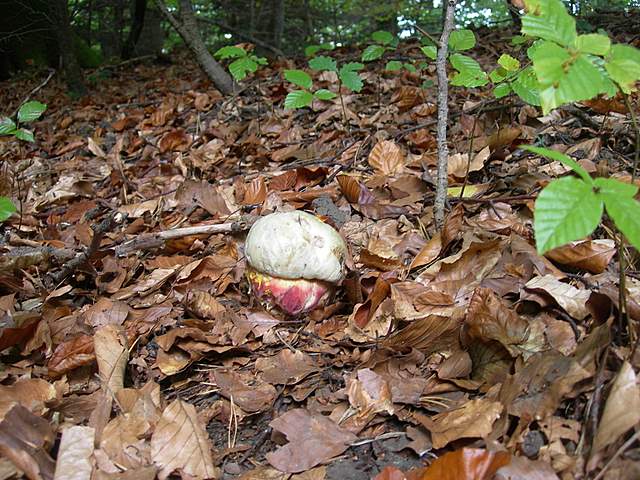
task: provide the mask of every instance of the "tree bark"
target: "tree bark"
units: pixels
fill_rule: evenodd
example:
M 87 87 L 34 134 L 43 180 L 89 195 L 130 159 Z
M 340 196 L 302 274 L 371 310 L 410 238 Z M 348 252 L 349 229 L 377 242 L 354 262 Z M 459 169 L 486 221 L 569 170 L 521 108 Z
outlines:
M 74 96 L 82 96 L 88 93 L 84 81 L 83 73 L 74 52 L 71 27 L 69 17 L 67 2 L 66 0 L 52 0 L 49 5 L 52 22 L 58 44 L 59 45 L 65 79 L 70 93 Z
M 200 66 L 205 73 L 219 90 L 225 95 L 231 94 L 234 89 L 234 83 L 232 78 L 212 56 L 207 49 L 197 27 L 197 23 L 190 0 L 179 0 L 180 10 L 180 20 L 176 19 L 174 15 L 169 11 L 163 0 L 155 0 L 156 4 L 164 16 L 176 30 L 182 38 L 187 46 L 194 55 Z
M 132 22 L 131 29 L 123 47 L 122 54 L 123 59 L 129 59 L 134 55 L 135 47 L 140 37 L 143 28 L 147 4 L 147 0 L 135 0 L 134 11 L 132 18 Z
M 436 62 L 436 66 L 438 82 L 438 109 L 437 132 L 437 145 L 438 153 L 437 170 L 436 193 L 434 204 L 434 215 L 437 228 L 442 228 L 444 221 L 445 205 L 447 192 L 448 162 L 447 126 L 448 120 L 448 89 L 447 66 L 448 44 L 450 33 L 453 28 L 454 12 L 456 0 L 447 0 L 446 4 L 443 4 L 443 8 L 446 8 L 443 29 L 440 39 Z
M 276 48 L 280 48 L 282 43 L 282 39 L 284 30 L 285 14 L 285 5 L 284 0 L 275 0 L 274 5 L 274 20 L 273 39 L 273 43 Z

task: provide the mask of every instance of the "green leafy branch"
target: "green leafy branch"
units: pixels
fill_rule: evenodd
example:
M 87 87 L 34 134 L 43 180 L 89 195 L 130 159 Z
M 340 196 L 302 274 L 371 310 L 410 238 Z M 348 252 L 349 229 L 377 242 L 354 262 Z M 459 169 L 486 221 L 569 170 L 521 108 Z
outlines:
M 284 70 L 284 78 L 302 89 L 300 90 L 295 90 L 288 93 L 285 99 L 285 107 L 291 109 L 296 109 L 310 106 L 314 99 L 323 100 L 330 100 L 336 97 L 336 94 L 326 89 L 320 89 L 313 91 L 313 82 L 311 76 L 303 70 Z
M 234 60 L 228 66 L 229 71 L 235 80 L 239 81 L 256 72 L 261 65 L 267 65 L 267 59 L 264 57 L 260 57 L 238 46 L 226 46 L 221 48 L 214 53 L 214 57 L 224 60 L 233 58 Z

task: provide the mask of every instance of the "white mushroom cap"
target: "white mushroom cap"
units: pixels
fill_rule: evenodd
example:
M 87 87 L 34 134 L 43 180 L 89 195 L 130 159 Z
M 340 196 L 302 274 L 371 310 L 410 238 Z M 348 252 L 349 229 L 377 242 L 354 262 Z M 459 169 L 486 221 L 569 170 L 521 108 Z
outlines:
M 245 245 L 245 255 L 249 263 L 254 269 L 272 276 L 289 279 L 321 280 L 333 283 L 341 281 L 344 275 L 344 262 L 347 255 L 347 248 L 345 242 L 336 230 L 313 215 L 302 211 L 294 211 L 270 214 L 261 218 L 254 223 L 248 234 Z

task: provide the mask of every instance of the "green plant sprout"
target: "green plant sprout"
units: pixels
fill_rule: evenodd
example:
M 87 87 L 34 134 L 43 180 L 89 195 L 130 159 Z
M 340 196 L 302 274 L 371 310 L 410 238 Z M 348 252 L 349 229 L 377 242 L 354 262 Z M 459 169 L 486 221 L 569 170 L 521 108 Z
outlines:
M 319 52 L 323 50 L 330 51 L 334 49 L 334 46 L 328 42 L 324 42 L 326 43 L 310 45 L 306 46 L 304 52 L 305 52 L 305 56 L 309 57 L 313 57 Z
M 48 106 L 38 101 L 29 101 L 22 104 L 17 113 L 15 121 L 9 117 L 0 117 L 0 135 L 8 136 L 12 136 L 21 141 L 34 142 L 35 138 L 32 131 L 21 126 L 27 124 L 39 119 Z M 0 222 L 7 220 L 17 209 L 15 205 L 10 198 L 4 196 L 0 196 Z
M 312 92 L 313 84 L 311 76 L 303 70 L 285 70 L 284 75 L 285 79 L 290 82 L 301 88 L 301 90 L 295 90 L 288 93 L 285 99 L 285 108 L 296 109 L 310 106 L 314 99 L 323 100 L 330 100 L 336 97 L 336 94 L 326 89 L 319 89 Z
M 235 80 L 238 81 L 242 80 L 247 77 L 249 73 L 255 73 L 261 65 L 267 65 L 268 61 L 265 57 L 260 57 L 238 46 L 226 46 L 221 48 L 214 53 L 214 57 L 224 60 L 233 58 L 234 60 L 228 66 L 229 71 Z
M 450 53 L 448 57 L 449 62 L 456 72 L 450 82 L 452 86 L 463 86 L 468 88 L 472 88 L 486 85 L 489 81 L 487 75 L 476 60 L 459 52 L 472 49 L 476 44 L 475 34 L 470 30 L 466 29 L 462 29 L 451 32 L 448 45 Z M 437 47 L 434 45 L 426 45 L 421 47 L 423 54 L 431 60 L 435 60 L 437 56 Z
M 498 61 L 498 67 L 489 73 L 489 77 L 495 86 L 493 92 L 496 99 L 505 97 L 511 93 L 515 93 L 526 103 L 531 105 L 540 106 L 539 89 L 539 85 L 533 69 L 531 65 L 522 68 L 519 60 L 508 54 L 502 54 Z
M 361 56 L 361 62 L 369 62 L 377 60 L 383 57 L 386 52 L 391 52 L 395 51 L 400 41 L 394 35 L 387 31 L 381 30 L 373 33 L 371 38 L 374 42 L 366 47 Z M 385 66 L 384 71 L 398 71 L 404 68 L 408 71 L 414 73 L 418 70 L 416 68 L 411 62 L 404 62 L 397 60 L 389 60 Z

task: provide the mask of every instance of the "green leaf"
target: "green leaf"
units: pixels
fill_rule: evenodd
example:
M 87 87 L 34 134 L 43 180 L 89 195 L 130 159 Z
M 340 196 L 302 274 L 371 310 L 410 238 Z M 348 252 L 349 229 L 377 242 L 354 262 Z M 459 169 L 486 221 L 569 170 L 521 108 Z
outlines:
M 620 197 L 633 198 L 638 191 L 638 186 L 620 181 L 615 179 L 601 177 L 597 177 L 593 182 L 599 194 Z
M 20 140 L 31 142 L 35 142 L 34 133 L 29 130 L 23 128 L 19 128 L 21 129 L 16 130 L 15 135 L 16 138 Z
M 226 46 L 219 49 L 214 53 L 214 57 L 222 59 L 235 58 L 245 56 L 247 52 L 243 49 L 239 47 L 235 46 Z
M 456 53 L 451 55 L 449 58 L 451 64 L 459 73 L 452 78 L 451 84 L 455 86 L 464 86 L 470 88 L 485 85 L 489 81 L 487 75 L 482 69 L 477 61 L 468 56 Z
M 363 81 L 359 74 L 355 71 L 347 69 L 344 67 L 340 69 L 339 76 L 342 84 L 350 90 L 354 92 L 360 92 L 363 86 Z
M 382 45 L 388 45 L 392 43 L 394 39 L 394 35 L 387 31 L 379 30 L 381 31 L 377 31 L 372 34 L 372 39 L 376 42 Z
M 257 69 L 258 65 L 255 61 L 248 57 L 242 57 L 233 61 L 229 66 L 229 70 L 233 77 L 237 80 L 241 80 L 245 78 L 249 73 L 254 73 Z
M 590 54 L 603 56 L 607 54 L 611 47 L 611 41 L 607 36 L 598 34 L 586 34 L 582 35 L 579 35 L 576 40 L 576 48 L 581 52 Z
M 314 58 L 309 61 L 309 67 L 315 70 L 322 71 L 337 71 L 337 67 L 336 62 L 333 58 L 326 56 L 319 56 Z
M 581 177 L 586 184 L 593 185 L 593 180 L 586 170 L 577 162 L 565 154 L 557 151 L 541 147 L 537 147 L 530 145 L 524 145 L 519 147 L 536 154 L 559 162 L 571 169 Z
M 529 104 L 538 106 L 540 105 L 539 88 L 539 84 L 532 67 L 528 67 L 518 73 L 518 74 L 513 82 L 511 82 L 511 88 L 523 101 Z
M 490 80 L 494 83 L 498 83 L 502 81 L 507 77 L 509 72 L 507 72 L 503 67 L 499 67 L 490 72 L 489 76 Z
M 365 67 L 362 63 L 356 62 L 350 62 L 345 64 L 341 67 L 340 71 L 357 71 L 361 70 Z
M 523 35 L 518 35 L 513 37 L 512 36 L 511 43 L 513 45 L 520 45 L 524 44 L 527 40 L 527 37 Z
M 395 60 L 392 60 L 386 63 L 385 70 L 388 71 L 397 71 L 402 69 L 403 67 L 403 63 L 399 61 Z
M 474 34 L 471 30 L 465 29 L 452 31 L 449 40 L 449 48 L 454 51 L 461 51 L 470 49 L 474 47 L 476 43 L 476 39 Z
M 607 213 L 613 220 L 616 226 L 636 249 L 640 250 L 640 203 L 633 198 L 621 196 L 607 195 L 602 195 Z
M 572 46 L 577 36 L 575 20 L 567 11 L 561 0 L 525 0 L 525 3 L 529 9 L 530 13 L 522 17 L 522 33 L 535 37 L 555 42 L 563 46 Z
M 508 95 L 511 91 L 511 87 L 509 83 L 504 83 L 497 85 L 493 92 L 495 97 L 496 98 L 502 98 Z
M 552 42 L 546 41 L 532 52 L 533 67 L 540 84 L 540 98 L 544 114 L 563 104 L 592 98 L 605 91 L 604 73 L 592 62 L 590 57 L 584 54 L 576 54 L 572 55 L 565 49 Z
M 10 135 L 15 133 L 16 129 L 16 124 L 8 117 L 4 117 L 0 118 L 0 135 Z
M 36 101 L 30 101 L 23 104 L 19 109 L 17 118 L 19 123 L 26 123 L 30 122 L 39 118 L 46 109 L 47 107 L 46 105 L 40 102 Z
M 409 63 L 405 62 L 404 64 L 403 62 L 403 67 L 409 72 L 414 73 L 418 72 L 417 71 L 416 67 L 411 63 Z
M 310 57 L 314 56 L 317 52 L 323 49 L 321 45 L 308 45 L 310 46 L 306 46 L 304 52 L 305 52 L 305 56 Z
M 0 222 L 2 222 L 9 218 L 13 213 L 17 211 L 16 207 L 10 199 L 4 196 L 0 196 Z
M 316 98 L 320 100 L 330 100 L 336 97 L 337 95 L 333 92 L 329 90 L 325 89 L 319 89 L 312 95 Z
M 622 91 L 628 94 L 635 90 L 635 83 L 640 77 L 640 50 L 628 45 L 616 44 L 611 47 L 610 54 L 606 61 L 605 66 L 606 70 L 610 76 L 619 86 Z
M 499 59 L 497 63 L 507 71 L 512 72 L 518 70 L 520 67 L 520 62 L 516 59 L 510 55 L 506 54 L 502 54 Z
M 285 108 L 295 109 L 305 107 L 311 105 L 313 99 L 313 95 L 309 92 L 305 90 L 296 90 L 298 91 L 293 91 L 287 94 L 285 98 Z
M 366 62 L 375 60 L 381 58 L 385 50 L 384 46 L 376 45 L 369 45 L 363 52 L 361 57 L 362 61 Z
M 423 53 L 424 55 L 433 60 L 435 60 L 437 56 L 437 48 L 434 46 L 422 46 L 424 47 L 420 47 L 420 49 Z
M 284 76 L 286 80 L 296 85 L 306 89 L 311 89 L 312 85 L 312 80 L 309 74 L 301 70 L 284 70 Z
M 599 223 L 603 209 L 603 202 L 594 192 L 591 185 L 574 177 L 564 177 L 548 184 L 540 193 L 535 203 L 534 218 L 534 228 L 537 251 L 541 255 L 550 250 L 575 240 L 581 239 L 592 233 Z

